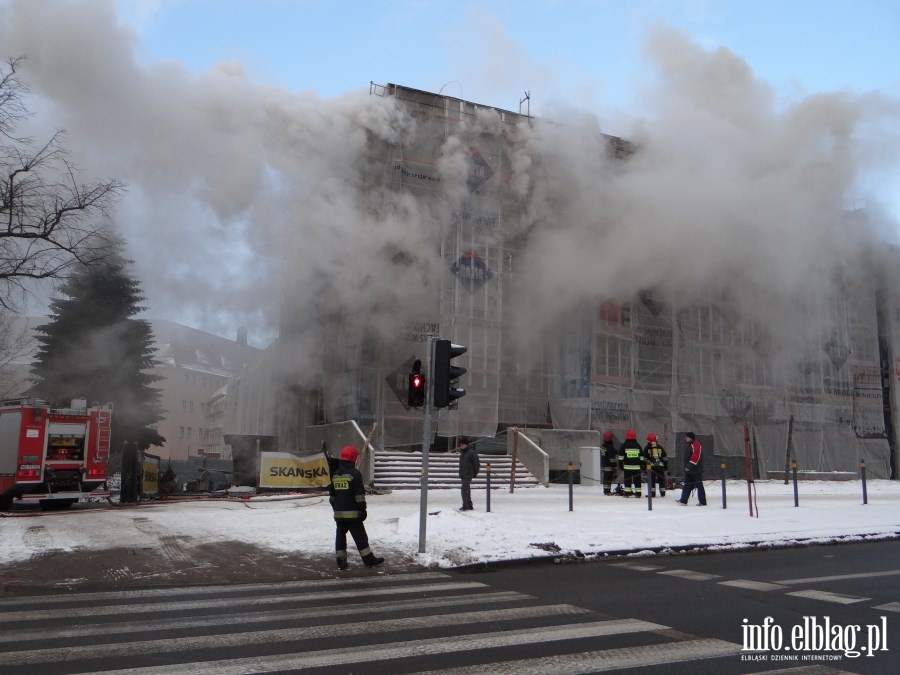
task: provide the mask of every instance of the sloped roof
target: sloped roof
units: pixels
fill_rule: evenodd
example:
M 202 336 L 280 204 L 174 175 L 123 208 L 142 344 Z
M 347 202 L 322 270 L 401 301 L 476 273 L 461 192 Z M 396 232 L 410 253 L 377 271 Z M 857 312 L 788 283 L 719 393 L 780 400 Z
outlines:
M 156 359 L 163 365 L 173 367 L 182 367 L 220 375 L 230 375 L 241 371 L 258 360 L 263 350 L 209 333 L 167 320 L 153 319 L 147 321 L 151 324 L 157 350 Z

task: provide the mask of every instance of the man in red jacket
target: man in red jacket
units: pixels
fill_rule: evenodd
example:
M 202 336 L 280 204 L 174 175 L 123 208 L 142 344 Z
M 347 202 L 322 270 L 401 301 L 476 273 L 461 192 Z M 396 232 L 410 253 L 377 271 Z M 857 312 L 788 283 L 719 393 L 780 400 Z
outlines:
M 705 490 L 703 483 L 703 452 L 700 442 L 696 440 L 694 432 L 687 432 L 684 438 L 685 444 L 683 457 L 684 467 L 684 479 L 681 497 L 677 502 L 682 505 L 686 505 L 693 490 L 697 489 L 699 506 L 707 506 Z

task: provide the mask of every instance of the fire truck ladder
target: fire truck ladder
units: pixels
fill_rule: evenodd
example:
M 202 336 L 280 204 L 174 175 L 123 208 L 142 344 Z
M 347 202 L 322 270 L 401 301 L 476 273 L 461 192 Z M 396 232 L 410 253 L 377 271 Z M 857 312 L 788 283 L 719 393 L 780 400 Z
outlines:
M 96 457 L 108 457 L 110 444 L 111 411 L 109 407 L 102 407 L 98 414 L 98 425 L 97 450 Z

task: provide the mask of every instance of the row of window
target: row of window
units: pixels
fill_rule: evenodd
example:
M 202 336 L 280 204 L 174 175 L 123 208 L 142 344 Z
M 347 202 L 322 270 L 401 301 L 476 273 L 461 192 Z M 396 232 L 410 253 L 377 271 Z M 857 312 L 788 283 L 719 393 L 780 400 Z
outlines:
M 194 412 L 194 400 L 182 400 L 182 412 Z M 212 407 L 210 403 L 200 402 L 199 411 L 204 414 L 211 412 Z
M 189 426 L 179 426 L 179 438 L 192 438 L 193 427 Z M 208 440 L 210 436 L 210 429 L 198 428 L 197 431 L 197 438 L 200 440 Z

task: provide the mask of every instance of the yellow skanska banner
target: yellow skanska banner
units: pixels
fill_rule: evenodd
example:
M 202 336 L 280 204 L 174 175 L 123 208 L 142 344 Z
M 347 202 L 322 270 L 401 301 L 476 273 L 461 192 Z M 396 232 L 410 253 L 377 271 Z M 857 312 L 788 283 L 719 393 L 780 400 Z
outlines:
M 298 489 L 320 487 L 327 487 L 330 481 L 328 466 L 324 455 L 320 454 L 302 457 L 290 453 L 278 452 L 262 452 L 260 460 L 259 488 Z

